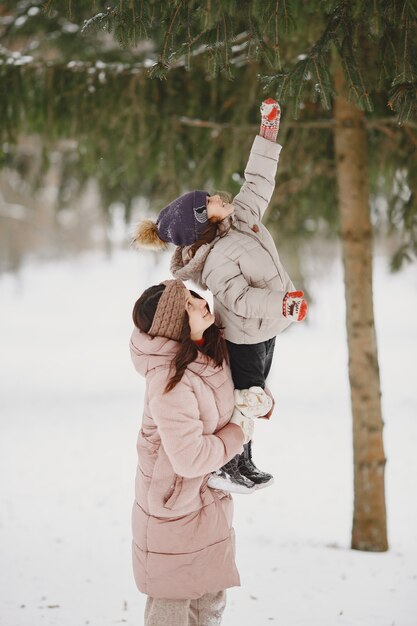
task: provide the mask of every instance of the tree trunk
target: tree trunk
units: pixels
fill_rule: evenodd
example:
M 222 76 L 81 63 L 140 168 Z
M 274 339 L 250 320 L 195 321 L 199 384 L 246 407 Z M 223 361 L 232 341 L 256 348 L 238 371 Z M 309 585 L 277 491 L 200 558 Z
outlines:
M 354 507 L 351 546 L 354 549 L 370 551 L 384 551 L 388 550 L 384 481 L 385 458 L 383 444 L 380 382 L 373 308 L 372 271 L 372 227 L 370 217 L 367 162 L 367 139 L 364 114 L 355 104 L 347 100 L 344 77 L 340 66 L 336 65 L 334 72 L 335 85 L 338 95 L 335 99 L 334 106 L 335 127 L 334 134 L 344 271 L 349 368 L 353 424 L 354 482 Z

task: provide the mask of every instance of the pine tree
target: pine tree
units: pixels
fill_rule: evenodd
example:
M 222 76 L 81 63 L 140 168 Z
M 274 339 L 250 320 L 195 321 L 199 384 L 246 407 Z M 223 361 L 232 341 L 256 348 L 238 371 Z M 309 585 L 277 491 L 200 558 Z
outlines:
M 374 108 L 371 93 L 389 89 L 389 107 L 396 111 L 400 122 L 416 114 L 417 60 L 415 43 L 417 31 L 416 7 L 406 0 L 394 3 L 384 0 L 371 4 L 366 2 L 344 0 L 334 3 L 321 3 L 322 15 L 311 19 L 322 30 L 313 45 L 306 47 L 309 36 L 297 29 L 298 61 L 286 71 L 280 71 L 280 23 L 293 18 L 297 25 L 304 22 L 301 13 L 306 10 L 296 2 L 245 2 L 238 10 L 246 13 L 250 39 L 254 39 L 271 64 L 278 66 L 267 80 L 268 88 L 275 87 L 278 99 L 292 102 L 294 115 L 298 114 L 302 101 L 319 99 L 324 110 L 333 109 L 335 151 L 345 274 L 349 363 L 353 418 L 355 496 L 352 541 L 352 548 L 381 551 L 388 548 L 384 488 L 384 472 L 385 458 L 382 439 L 382 420 L 380 400 L 380 387 L 372 299 L 372 232 L 370 216 L 367 165 L 367 138 L 364 123 L 364 111 L 371 112 Z M 159 61 L 153 69 L 154 75 L 163 76 L 176 56 L 183 53 L 184 47 L 177 44 L 188 33 L 195 41 L 196 33 L 209 40 L 205 45 L 215 71 L 219 67 L 228 73 L 232 56 L 231 41 L 239 21 L 237 8 L 234 2 L 205 3 L 204 20 L 190 13 L 193 3 L 177 1 L 161 11 L 168 22 Z M 275 22 L 275 29 L 269 38 L 267 26 Z M 257 16 L 257 28 L 251 28 Z M 375 65 L 383 70 L 378 75 Z M 289 12 L 280 15 L 280 8 Z M 192 49 L 189 42 L 188 58 Z
M 85 133 L 95 114 L 111 102 L 121 85 L 129 85 L 141 106 L 128 106 L 121 97 L 114 101 L 115 113 L 96 126 L 94 140 L 85 150 L 94 150 L 112 128 L 114 141 L 123 134 L 120 118 L 128 125 L 127 142 L 139 136 L 145 144 L 144 174 L 149 181 L 163 169 L 169 194 L 194 161 L 193 181 L 213 167 L 213 178 L 220 181 L 222 168 L 229 175 L 238 168 L 246 139 L 238 123 L 255 119 L 257 83 L 291 109 L 293 120 L 284 120 L 280 135 L 286 153 L 270 215 L 272 228 L 279 213 L 288 215 L 296 231 L 307 217 L 326 214 L 329 223 L 335 223 L 334 200 L 338 197 L 340 229 L 344 258 L 354 442 L 355 494 L 352 547 L 365 550 L 387 550 L 384 486 L 384 458 L 378 365 L 372 303 L 372 235 L 369 184 L 375 196 L 381 189 L 391 200 L 390 217 L 403 231 L 402 245 L 394 261 L 396 265 L 417 252 L 416 159 L 412 159 L 416 146 L 417 24 L 415 3 L 410 0 L 374 0 L 327 0 L 305 3 L 295 0 L 221 0 L 158 2 L 154 0 L 123 0 L 104 5 L 95 15 L 89 3 L 70 3 L 75 23 L 86 19 L 82 33 L 97 44 L 103 31 L 115 36 L 126 64 L 120 69 L 110 67 L 116 56 L 114 50 L 100 67 L 84 51 L 73 67 L 46 68 L 47 84 L 62 95 L 63 115 L 46 107 L 36 121 L 32 115 L 30 123 L 51 132 L 51 117 L 63 133 L 71 131 L 71 125 L 85 123 Z M 30 72 L 8 65 L 11 51 L 3 50 L 2 80 L 5 94 L 18 94 L 23 83 L 30 80 Z M 3 128 L 12 135 L 23 121 L 12 106 L 3 105 Z M 51 21 L 63 18 L 61 3 L 50 0 L 45 4 Z M 67 109 L 72 95 L 84 94 L 77 108 L 78 122 Z M 133 147 L 126 165 L 134 178 L 135 157 Z M 207 149 L 207 127 L 218 134 Z M 18 4 L 27 15 L 33 3 L 27 0 Z M 85 96 L 84 87 L 96 89 L 90 102 Z M 185 103 L 186 113 L 181 116 L 172 112 Z M 166 146 L 161 153 L 158 138 L 162 133 Z M 147 73 L 158 80 L 151 85 L 143 76 Z M 142 92 L 154 93 L 148 101 Z M 29 93 L 40 95 L 35 85 Z M 207 81 L 206 63 L 212 82 Z

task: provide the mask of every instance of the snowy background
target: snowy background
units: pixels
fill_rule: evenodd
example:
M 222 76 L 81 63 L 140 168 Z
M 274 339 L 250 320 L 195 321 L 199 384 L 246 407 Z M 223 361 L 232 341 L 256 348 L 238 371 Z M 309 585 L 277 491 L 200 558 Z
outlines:
M 131 365 L 128 344 L 131 328 L 130 313 L 133 303 L 144 288 L 169 277 L 168 258 L 120 251 L 108 259 L 94 252 L 68 262 L 33 263 L 18 274 L 0 276 L 0 428 L 0 623 L 5 626 L 142 624 L 145 599 L 134 587 L 130 556 L 130 520 L 136 461 L 136 438 L 140 423 L 144 384 Z M 386 257 L 376 252 L 374 294 L 385 420 L 386 480 L 390 551 L 381 555 L 349 550 L 352 509 L 352 452 L 342 272 L 337 247 L 332 246 L 328 261 L 320 261 L 315 248 L 305 252 L 304 263 L 312 299 L 308 323 L 293 326 L 278 339 L 269 385 L 276 395 L 277 409 L 271 422 L 258 422 L 253 455 L 258 467 L 275 473 L 275 485 L 250 496 L 235 496 L 235 521 L 238 565 L 243 586 L 229 591 L 224 626 L 279 624 L 283 626 L 417 626 L 417 405 L 416 352 L 417 270 L 414 265 L 397 275 L 388 274 Z

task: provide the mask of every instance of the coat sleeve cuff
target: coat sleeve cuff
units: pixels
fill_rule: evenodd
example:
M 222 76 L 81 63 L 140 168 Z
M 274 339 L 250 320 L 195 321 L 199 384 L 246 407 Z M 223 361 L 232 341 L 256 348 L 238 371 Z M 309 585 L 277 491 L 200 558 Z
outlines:
M 244 434 L 242 429 L 238 425 L 231 423 L 229 423 L 220 430 L 216 434 L 223 442 L 228 459 L 229 460 L 238 454 L 243 453 Z
M 277 143 L 264 138 L 257 134 L 252 145 L 251 152 L 263 156 L 277 160 L 279 156 L 282 149 L 281 145 Z

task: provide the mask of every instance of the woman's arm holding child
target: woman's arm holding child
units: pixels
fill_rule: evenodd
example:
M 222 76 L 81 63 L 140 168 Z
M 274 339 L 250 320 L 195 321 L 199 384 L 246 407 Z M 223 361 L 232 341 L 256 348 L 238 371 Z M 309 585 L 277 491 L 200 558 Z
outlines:
M 175 472 L 179 475 L 190 478 L 207 474 L 222 466 L 237 454 L 242 453 L 244 435 L 241 430 L 236 428 L 237 422 L 228 423 L 214 434 L 203 434 L 204 425 L 200 417 L 199 407 L 196 396 L 185 375 L 175 388 L 167 393 L 161 393 L 168 379 L 168 370 L 161 369 L 156 371 L 150 378 L 148 392 L 150 409 L 161 438 L 162 444 Z

